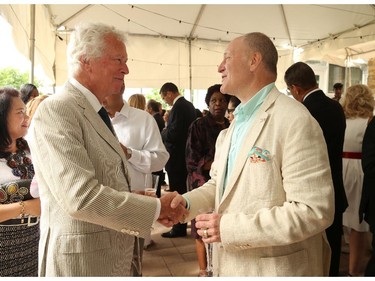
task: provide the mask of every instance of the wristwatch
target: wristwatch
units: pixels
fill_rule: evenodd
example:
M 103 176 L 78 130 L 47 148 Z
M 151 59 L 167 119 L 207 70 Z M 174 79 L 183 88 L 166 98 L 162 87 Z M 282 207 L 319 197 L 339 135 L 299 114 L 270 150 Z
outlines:
M 128 155 L 127 159 L 130 159 L 132 156 L 132 150 L 129 148 L 127 148 L 127 157 Z

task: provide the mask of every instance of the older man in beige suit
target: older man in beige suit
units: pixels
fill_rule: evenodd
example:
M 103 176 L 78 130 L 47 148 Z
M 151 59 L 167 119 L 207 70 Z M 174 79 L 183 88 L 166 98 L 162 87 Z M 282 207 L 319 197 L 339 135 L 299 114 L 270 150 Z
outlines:
M 198 232 L 203 238 L 204 243 L 214 243 L 214 275 L 221 276 L 324 276 L 328 274 L 330 257 L 330 250 L 324 231 L 333 221 L 334 205 L 333 188 L 326 145 L 319 125 L 306 109 L 297 102 L 282 94 L 275 88 L 277 52 L 271 40 L 262 33 L 252 33 L 234 39 L 228 46 L 218 70 L 222 76 L 222 91 L 237 96 L 241 101 L 241 105 L 236 108 L 234 121 L 229 128 L 220 134 L 216 144 L 216 154 L 210 173 L 211 179 L 201 187 L 182 196 L 178 195 L 172 202 L 172 206 L 185 205 L 191 210 L 188 220 L 196 216 Z M 198 210 L 203 207 L 214 207 L 217 213 L 198 215 Z
M 42 212 L 41 221 L 41 237 L 39 247 L 39 276 L 126 276 L 139 275 L 141 264 L 136 258 L 138 251 L 138 237 L 144 237 L 157 219 L 169 226 L 179 221 L 186 209 L 181 208 L 175 213 L 170 208 L 170 202 L 175 193 L 159 199 L 131 193 L 130 180 L 127 175 L 127 161 L 109 121 L 108 127 L 103 120 L 109 120 L 105 110 L 101 106 L 104 98 L 109 94 L 120 92 L 124 77 L 129 71 L 127 64 L 127 55 L 123 34 L 111 27 L 101 24 L 90 24 L 77 27 L 68 48 L 71 77 L 60 93 L 50 97 L 39 108 L 33 120 L 30 130 L 30 145 L 39 185 Z M 170 220 L 169 215 L 174 215 L 175 220 Z

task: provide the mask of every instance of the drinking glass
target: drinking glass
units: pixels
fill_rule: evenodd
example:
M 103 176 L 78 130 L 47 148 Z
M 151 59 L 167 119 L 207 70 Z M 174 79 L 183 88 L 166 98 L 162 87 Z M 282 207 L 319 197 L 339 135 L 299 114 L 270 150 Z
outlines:
M 145 178 L 145 195 L 149 196 L 156 197 L 156 191 L 158 186 L 159 176 L 160 175 L 147 174 Z
M 213 273 L 212 248 L 213 247 L 212 243 L 206 243 L 206 250 L 207 268 L 206 266 L 207 277 L 213 277 Z M 199 214 L 211 214 L 215 212 L 214 208 L 202 208 L 204 209 L 199 209 Z

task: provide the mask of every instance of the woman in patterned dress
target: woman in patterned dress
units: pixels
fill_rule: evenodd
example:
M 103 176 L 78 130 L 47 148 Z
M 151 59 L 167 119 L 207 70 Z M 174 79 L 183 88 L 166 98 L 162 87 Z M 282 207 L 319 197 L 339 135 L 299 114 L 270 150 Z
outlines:
M 38 198 L 33 198 L 30 194 L 30 187 L 34 172 L 27 143 L 23 138 L 27 132 L 28 126 L 27 122 L 29 118 L 26 114 L 25 104 L 20 97 L 20 93 L 15 89 L 6 87 L 0 89 L 0 276 L 37 276 L 38 262 L 39 225 L 40 207 L 40 202 Z
M 186 147 L 186 159 L 188 175 L 189 189 L 190 190 L 200 187 L 203 184 L 210 179 L 209 173 L 214 157 L 216 140 L 221 130 L 225 129 L 229 127 L 229 120 L 224 117 L 227 109 L 230 96 L 220 92 L 220 84 L 216 84 L 208 88 L 205 100 L 206 103 L 209 108 L 209 112 L 206 116 L 199 118 L 192 123 L 189 129 Z M 195 226 L 195 220 L 193 220 L 191 224 L 191 236 L 196 239 L 196 249 L 200 271 L 199 272 L 200 277 L 206 276 L 206 267 L 207 267 L 205 246 L 201 238 L 197 233 Z

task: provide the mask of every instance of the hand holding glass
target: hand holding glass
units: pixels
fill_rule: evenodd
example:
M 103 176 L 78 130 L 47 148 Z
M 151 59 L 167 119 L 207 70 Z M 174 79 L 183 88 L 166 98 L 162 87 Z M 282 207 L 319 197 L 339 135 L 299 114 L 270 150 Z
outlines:
M 211 277 L 213 276 L 213 272 L 212 255 L 212 243 L 207 243 L 206 255 L 207 259 L 207 268 L 206 266 L 207 277 Z M 199 214 L 211 214 L 215 212 L 213 208 L 202 208 L 204 209 L 199 209 Z M 207 229 L 204 229 L 204 232 L 206 236 L 206 237 L 203 238 L 207 238 Z

